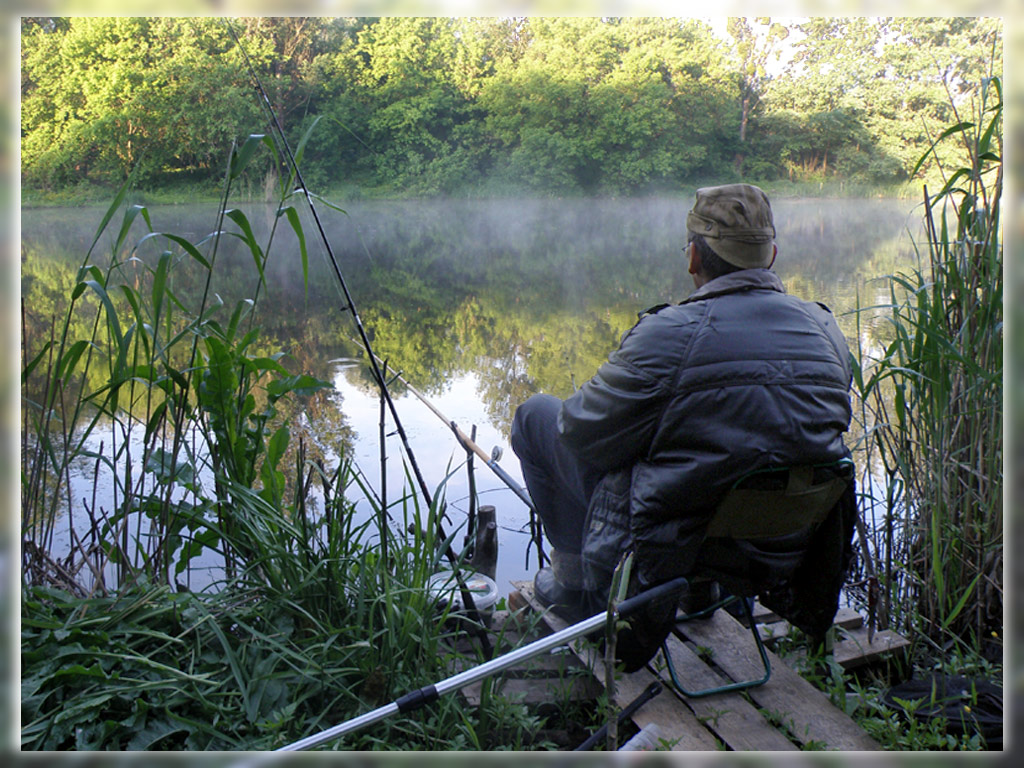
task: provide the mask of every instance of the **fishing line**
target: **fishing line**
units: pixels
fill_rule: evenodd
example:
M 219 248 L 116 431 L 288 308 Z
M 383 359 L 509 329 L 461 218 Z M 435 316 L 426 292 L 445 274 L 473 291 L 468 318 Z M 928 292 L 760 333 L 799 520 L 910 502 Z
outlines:
M 433 506 L 434 502 L 412 450 L 368 336 L 323 226 L 312 198 L 276 113 L 248 55 L 236 33 L 230 19 L 224 19 L 228 30 L 245 61 L 256 89 L 262 101 L 261 106 L 266 110 L 279 139 L 290 169 L 305 198 L 314 221 L 321 241 L 345 298 L 347 306 L 343 308 L 351 313 L 362 344 L 369 358 L 373 375 L 394 422 L 415 477 L 428 508 Z M 488 658 L 494 653 L 472 597 L 458 566 L 458 559 L 449 545 L 444 553 L 451 565 L 466 609 L 473 621 L 474 629 Z M 448 539 L 438 521 L 438 534 L 443 542 Z
M 529 522 L 531 533 L 531 543 L 536 547 L 540 566 L 549 560 L 543 548 L 543 542 L 537 522 L 536 508 L 527 490 L 515 481 L 498 463 L 501 457 L 501 448 L 495 447 L 489 457 L 477 443 L 463 432 L 454 420 L 450 419 L 437 408 L 430 400 L 403 377 L 400 372 L 395 372 L 392 380 L 399 380 L 406 386 L 407 390 L 423 403 L 429 410 L 450 428 L 461 446 L 468 452 L 476 453 L 485 463 L 527 507 L 530 513 Z M 528 547 L 526 566 L 529 570 L 529 549 Z

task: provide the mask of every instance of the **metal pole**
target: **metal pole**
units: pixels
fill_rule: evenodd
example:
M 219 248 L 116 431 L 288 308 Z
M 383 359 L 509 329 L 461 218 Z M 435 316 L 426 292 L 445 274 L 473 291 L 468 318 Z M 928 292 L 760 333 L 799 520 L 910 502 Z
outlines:
M 382 707 L 281 748 L 277 751 L 297 751 L 306 750 L 354 731 L 395 714 L 409 712 L 433 702 L 443 695 L 484 679 L 496 673 L 565 644 L 570 640 L 589 634 L 603 627 L 609 619 L 626 618 L 645 604 L 678 590 L 686 583 L 685 577 L 678 577 L 621 602 L 610 616 L 608 611 L 603 611 L 551 635 L 438 682 L 413 691 Z

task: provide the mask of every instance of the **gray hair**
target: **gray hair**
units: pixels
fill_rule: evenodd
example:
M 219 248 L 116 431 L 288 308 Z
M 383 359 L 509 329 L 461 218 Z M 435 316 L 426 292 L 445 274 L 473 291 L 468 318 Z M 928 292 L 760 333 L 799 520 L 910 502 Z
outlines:
M 723 259 L 713 251 L 703 236 L 690 232 L 690 242 L 696 244 L 698 252 L 701 258 L 702 271 L 709 280 L 744 269 Z

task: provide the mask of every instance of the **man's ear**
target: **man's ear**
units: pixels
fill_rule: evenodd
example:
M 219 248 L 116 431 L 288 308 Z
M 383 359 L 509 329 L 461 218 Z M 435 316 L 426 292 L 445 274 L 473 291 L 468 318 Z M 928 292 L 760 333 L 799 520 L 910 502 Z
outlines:
M 695 275 L 700 272 L 702 265 L 701 256 L 694 241 L 688 244 L 688 274 Z
M 773 244 L 773 253 L 772 260 L 766 268 L 769 269 L 772 267 L 777 256 L 777 245 Z

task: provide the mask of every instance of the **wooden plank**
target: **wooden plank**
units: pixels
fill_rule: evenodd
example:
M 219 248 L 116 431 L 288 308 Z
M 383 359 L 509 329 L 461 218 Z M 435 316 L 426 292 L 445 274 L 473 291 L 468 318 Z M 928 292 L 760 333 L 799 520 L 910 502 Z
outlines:
M 910 645 L 910 641 L 892 630 L 877 630 L 869 644 L 868 639 L 867 627 L 858 627 L 854 629 L 841 629 L 833 648 L 834 660 L 845 670 L 851 670 L 889 658 L 901 659 Z M 797 659 L 806 658 L 806 650 L 798 649 L 793 652 L 793 657 Z
M 876 631 L 870 643 L 868 641 L 868 633 L 867 628 L 862 627 L 854 630 L 844 630 L 841 639 L 835 643 L 833 651 L 836 661 L 845 669 L 851 669 L 871 663 L 885 656 L 904 651 L 910 646 L 910 641 L 890 630 Z
M 764 642 L 770 646 L 779 640 L 788 636 L 793 627 L 786 621 L 776 621 L 771 623 L 757 625 L 758 632 Z
M 731 692 L 699 698 L 686 698 L 685 702 L 699 719 L 733 750 L 740 751 L 747 750 L 774 751 L 797 750 L 796 746 L 784 735 L 770 724 L 763 715 L 738 692 Z M 685 688 L 696 691 L 733 682 L 721 678 L 690 649 L 675 636 L 670 636 L 667 644 L 677 677 Z M 654 661 L 656 669 L 663 662 L 659 654 Z M 666 681 L 666 685 L 671 685 L 666 669 L 662 676 Z
M 714 736 L 670 691 L 664 691 L 645 704 L 633 715 L 633 722 L 640 728 L 650 724 L 656 724 L 672 750 L 693 751 L 717 750 L 721 746 Z M 616 681 L 615 702 L 619 707 L 623 707 L 640 695 L 655 677 L 646 668 L 636 672 L 619 676 Z M 558 631 L 568 626 L 567 622 L 541 606 L 534 597 L 532 582 L 512 582 L 529 604 L 542 613 L 542 618 L 552 631 Z M 591 670 L 597 672 L 596 678 L 603 681 L 603 660 L 591 645 L 581 639 L 570 643 L 574 651 Z
M 847 606 L 838 609 L 833 622 L 835 626 L 852 629 L 862 626 L 865 618 L 856 610 Z M 753 618 L 756 624 L 770 626 L 784 621 L 779 616 L 755 600 L 752 611 Z M 781 633 L 775 631 L 774 636 L 779 636 Z
M 848 607 L 840 607 L 837 612 L 833 622 L 834 626 L 840 627 L 846 629 L 855 629 L 864 625 L 864 617 L 855 609 Z
M 854 721 L 833 705 L 825 694 L 815 688 L 769 652 L 773 675 L 767 684 L 749 689 L 747 693 L 769 716 L 777 719 L 789 729 L 793 736 L 805 744 L 813 741 L 835 750 L 877 750 L 881 748 Z M 735 680 L 749 679 L 760 675 L 763 669 L 749 630 L 724 611 L 718 611 L 709 619 L 681 624 L 678 628 L 692 642 L 713 650 L 713 662 Z
M 772 611 L 764 606 L 755 599 L 751 613 L 756 624 L 768 624 L 780 621 L 780 617 Z
M 591 701 L 598 697 L 604 688 L 587 670 L 585 674 L 570 674 L 560 677 L 525 677 L 502 675 L 493 677 L 492 691 L 517 700 L 528 705 L 536 705 L 553 701 L 551 700 Z M 481 703 L 482 688 L 485 681 L 479 681 L 460 689 L 462 694 L 470 706 L 477 706 Z

